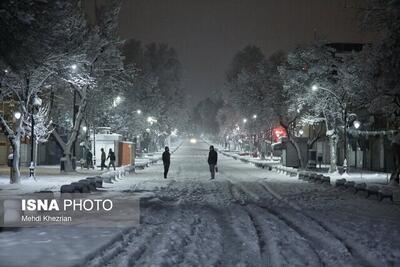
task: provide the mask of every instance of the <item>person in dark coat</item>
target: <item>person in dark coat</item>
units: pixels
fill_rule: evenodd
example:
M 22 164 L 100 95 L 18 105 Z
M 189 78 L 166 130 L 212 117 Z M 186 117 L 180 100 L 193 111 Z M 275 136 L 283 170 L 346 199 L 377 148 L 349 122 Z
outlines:
M 115 161 L 116 159 L 115 154 L 112 150 L 110 147 L 107 159 L 109 159 L 110 160 L 108 168 L 109 170 L 112 165 L 115 171 L 116 168 L 115 167 Z
M 106 159 L 106 155 L 104 150 L 105 149 L 101 148 L 101 170 L 102 170 L 107 167 L 105 163 Z
M 217 164 L 218 156 L 217 152 L 215 151 L 213 146 L 211 145 L 209 149 L 210 151 L 209 150 L 208 162 L 211 175 L 211 180 L 214 179 L 215 179 L 215 173 Z
M 393 136 L 391 145 L 392 149 L 394 166 L 391 176 L 390 180 L 391 184 L 399 184 L 400 168 L 400 131 L 395 135 Z
M 168 172 L 169 171 L 170 161 L 170 156 L 169 147 L 167 146 L 166 145 L 165 150 L 162 155 L 162 157 L 164 168 L 164 177 L 166 180 Z
M 93 168 L 93 155 L 90 150 L 88 150 L 86 155 L 86 159 L 87 169 L 92 168 Z

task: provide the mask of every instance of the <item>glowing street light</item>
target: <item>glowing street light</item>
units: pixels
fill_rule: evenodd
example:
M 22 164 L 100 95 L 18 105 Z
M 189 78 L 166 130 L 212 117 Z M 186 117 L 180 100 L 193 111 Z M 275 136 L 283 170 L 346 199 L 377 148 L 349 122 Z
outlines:
M 83 126 L 82 129 L 85 133 L 87 130 L 87 126 Z
M 119 105 L 122 101 L 122 98 L 119 96 L 118 96 L 114 99 L 113 104 L 114 108 L 115 107 Z
M 76 64 L 72 64 L 71 67 L 72 70 L 75 71 L 77 70 L 77 65 Z
M 245 117 L 243 120 L 243 123 L 247 123 L 247 119 Z
M 315 92 L 318 91 L 319 88 L 318 85 L 314 84 L 315 85 L 312 85 L 311 89 L 313 89 L 311 90 Z
M 18 120 L 20 119 L 22 115 L 21 112 L 17 111 L 15 112 L 14 113 L 14 118 Z
M 136 111 L 138 115 L 139 115 L 143 112 L 139 109 Z
M 304 133 L 303 129 L 300 129 L 299 131 L 299 135 L 302 136 Z
M 353 123 L 353 125 L 355 129 L 359 129 L 360 125 L 361 127 L 361 122 L 357 120 L 356 119 Z
M 253 119 L 257 119 L 257 114 L 254 114 L 253 117 Z

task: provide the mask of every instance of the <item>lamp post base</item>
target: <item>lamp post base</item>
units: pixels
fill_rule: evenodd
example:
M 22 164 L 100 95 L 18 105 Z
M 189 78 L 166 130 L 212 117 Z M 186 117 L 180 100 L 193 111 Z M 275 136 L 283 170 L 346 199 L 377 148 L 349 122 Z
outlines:
M 33 160 L 30 164 L 29 169 L 29 177 L 33 177 L 35 180 L 36 182 L 35 172 L 35 168 Z

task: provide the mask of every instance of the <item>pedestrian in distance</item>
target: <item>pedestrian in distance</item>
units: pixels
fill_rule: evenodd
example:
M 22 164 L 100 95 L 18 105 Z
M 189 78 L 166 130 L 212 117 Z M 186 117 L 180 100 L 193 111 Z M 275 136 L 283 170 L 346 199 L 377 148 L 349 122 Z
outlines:
M 86 159 L 87 169 L 91 168 L 95 168 L 93 166 L 93 155 L 90 150 L 88 150 L 86 155 Z
M 390 183 L 396 185 L 400 184 L 399 183 L 400 169 L 400 131 L 393 136 L 391 144 L 392 151 L 393 155 L 393 159 L 394 165 L 390 180 Z
M 168 178 L 167 177 L 170 165 L 170 156 L 169 147 L 167 146 L 166 145 L 165 150 L 162 155 L 162 157 L 164 168 L 164 179 Z
M 115 165 L 115 161 L 116 159 L 115 154 L 110 147 L 107 159 L 111 160 L 109 162 L 109 164 L 108 168 L 109 170 L 112 165 L 114 170 L 116 169 Z
M 209 149 L 209 153 L 208 160 L 209 168 L 211 175 L 211 180 L 215 179 L 215 174 L 217 166 L 218 155 L 214 148 L 215 147 L 211 145 Z
M 107 168 L 106 164 L 105 163 L 106 159 L 106 155 L 104 150 L 105 149 L 101 148 L 101 170 L 104 170 L 102 169 Z

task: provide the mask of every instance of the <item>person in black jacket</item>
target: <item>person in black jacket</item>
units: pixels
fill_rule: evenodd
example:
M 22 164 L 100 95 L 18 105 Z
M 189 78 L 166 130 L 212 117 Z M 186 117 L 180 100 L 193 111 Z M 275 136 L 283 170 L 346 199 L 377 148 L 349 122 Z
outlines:
M 169 171 L 170 161 L 170 156 L 169 147 L 167 146 L 166 145 L 165 150 L 162 155 L 162 157 L 164 168 L 164 179 L 168 178 L 167 177 L 168 171 Z
M 210 149 L 208 158 L 208 162 L 211 175 L 211 180 L 214 179 L 215 179 L 215 173 L 218 157 L 218 155 L 216 151 L 215 151 L 213 146 L 211 145 L 209 149 Z
M 115 171 L 116 168 L 115 165 L 115 161 L 116 159 L 115 154 L 112 150 L 110 147 L 109 152 L 107 159 L 111 159 L 110 160 L 108 168 L 109 170 L 112 165 Z
M 107 168 L 107 167 L 105 163 L 106 159 L 106 155 L 104 149 L 105 148 L 101 148 L 101 170 L 105 169 L 103 168 Z

